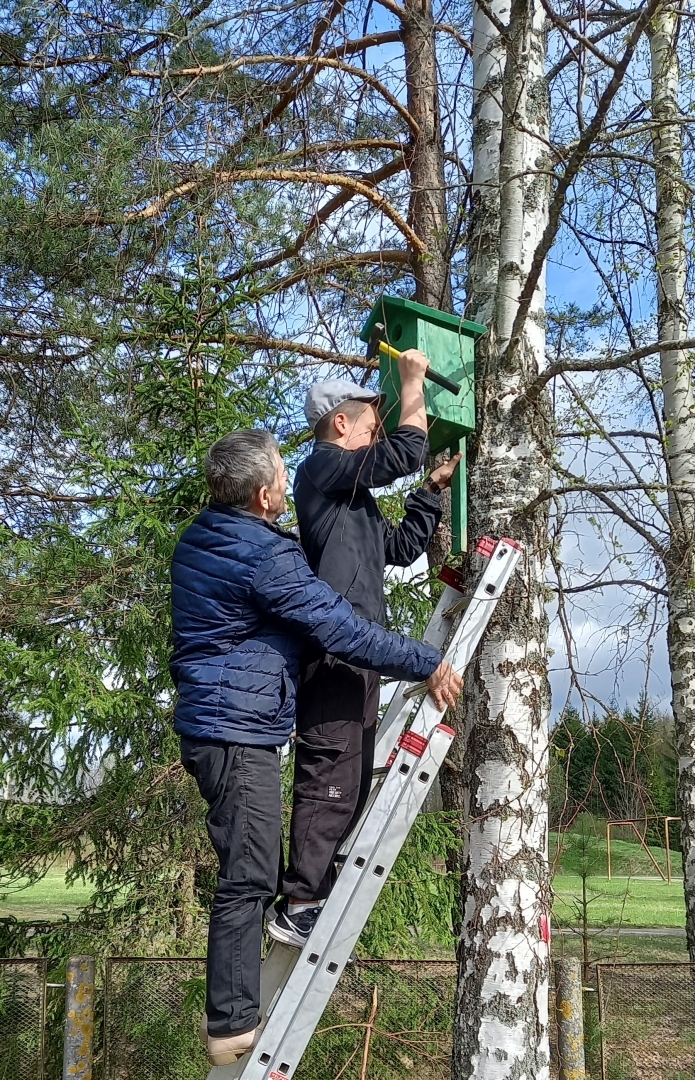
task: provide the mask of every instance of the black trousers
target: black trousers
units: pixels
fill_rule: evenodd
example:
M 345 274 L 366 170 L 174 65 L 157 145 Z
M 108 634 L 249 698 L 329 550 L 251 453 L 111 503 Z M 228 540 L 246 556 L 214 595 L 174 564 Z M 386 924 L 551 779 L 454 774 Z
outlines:
M 206 1009 L 209 1035 L 214 1036 L 236 1035 L 251 1031 L 257 1026 L 260 1001 L 260 963 L 264 912 L 279 891 L 281 868 L 281 814 L 280 763 L 276 748 L 234 745 L 181 738 L 182 764 L 195 777 L 200 791 L 210 808 L 206 818 L 207 830 L 219 860 L 220 870 L 210 918 L 207 958 Z
M 356 823 L 365 805 L 371 785 L 379 704 L 380 675 L 343 663 L 328 654 L 306 665 L 298 692 L 293 808 L 290 831 L 289 865 L 283 879 L 283 893 L 304 901 L 327 898 L 335 879 L 334 860 L 338 850 Z

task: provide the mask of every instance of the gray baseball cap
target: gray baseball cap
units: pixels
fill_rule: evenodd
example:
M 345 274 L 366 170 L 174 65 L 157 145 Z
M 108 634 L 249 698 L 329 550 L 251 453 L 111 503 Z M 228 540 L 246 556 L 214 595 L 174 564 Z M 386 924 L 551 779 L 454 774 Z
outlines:
M 364 388 L 348 380 L 335 379 L 315 384 L 307 393 L 304 409 L 306 418 L 313 431 L 320 420 L 346 401 L 355 400 L 373 404 L 379 408 L 383 405 L 387 395 Z

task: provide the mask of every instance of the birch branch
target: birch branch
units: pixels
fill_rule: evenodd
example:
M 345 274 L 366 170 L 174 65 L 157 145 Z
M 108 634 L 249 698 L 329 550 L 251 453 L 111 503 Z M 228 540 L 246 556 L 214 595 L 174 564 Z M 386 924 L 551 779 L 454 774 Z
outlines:
M 635 21 L 637 17 L 637 12 L 630 12 L 588 39 L 593 45 L 618 32 Z M 567 66 L 571 63 L 578 61 L 578 56 L 576 51 L 572 49 L 549 70 L 547 77 L 549 83 Z
M 560 374 L 570 372 L 597 372 L 614 370 L 624 367 L 629 367 L 632 363 L 660 352 L 695 349 L 695 338 L 664 340 L 612 357 L 599 357 L 576 361 L 559 361 L 551 364 L 533 380 L 520 400 L 531 402 L 535 401 L 547 383 Z
M 604 64 L 615 71 L 618 67 L 618 63 L 604 54 L 596 47 L 596 43 L 576 30 L 558 13 L 553 10 L 547 0 L 541 0 L 542 6 L 551 22 L 558 28 L 562 30 L 595 56 Z

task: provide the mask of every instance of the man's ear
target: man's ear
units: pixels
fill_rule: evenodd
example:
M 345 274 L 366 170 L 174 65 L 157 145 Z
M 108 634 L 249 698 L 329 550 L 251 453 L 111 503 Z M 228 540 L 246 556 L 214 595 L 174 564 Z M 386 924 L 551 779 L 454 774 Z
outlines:
M 348 429 L 348 423 L 349 425 L 348 417 L 339 411 L 333 418 L 334 431 L 340 436 L 345 435 Z
M 268 487 L 264 485 L 261 486 L 256 495 L 256 500 L 261 508 L 262 509 L 267 511 L 270 507 L 271 501 Z

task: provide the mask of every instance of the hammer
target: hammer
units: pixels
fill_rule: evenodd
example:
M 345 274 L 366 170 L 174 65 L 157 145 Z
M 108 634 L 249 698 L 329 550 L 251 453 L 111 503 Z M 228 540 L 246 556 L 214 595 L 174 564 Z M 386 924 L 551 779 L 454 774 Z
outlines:
M 367 349 L 366 360 L 372 359 L 377 352 L 397 361 L 400 356 L 400 352 L 385 341 L 386 333 L 384 323 L 376 322 L 373 327 Z M 461 386 L 444 376 L 439 374 L 430 367 L 424 377 L 445 389 L 455 396 L 460 394 Z

